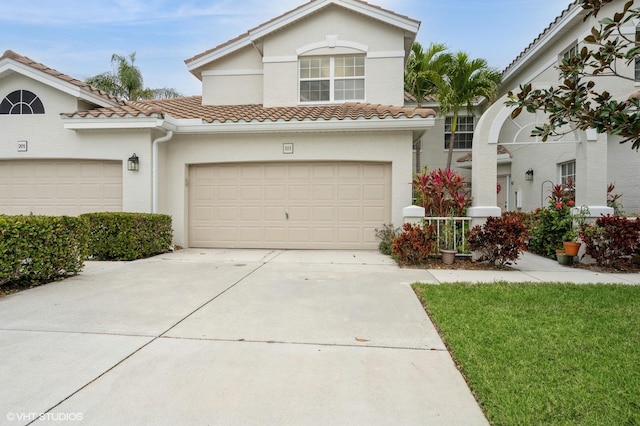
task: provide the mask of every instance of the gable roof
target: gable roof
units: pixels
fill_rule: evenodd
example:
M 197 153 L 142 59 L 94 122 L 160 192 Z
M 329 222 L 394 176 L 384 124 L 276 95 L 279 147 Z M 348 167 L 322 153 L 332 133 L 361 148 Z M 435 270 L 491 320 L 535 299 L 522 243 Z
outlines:
M 584 16 L 587 12 L 581 6 L 582 0 L 574 0 L 558 16 L 506 67 L 502 74 L 504 83 L 514 74 L 518 71 L 530 61 L 537 57 L 538 54 L 545 50 L 546 47 L 553 43 L 566 32 L 570 28 L 582 22 Z
M 362 0 L 311 0 L 306 3 L 266 22 L 261 24 L 234 38 L 213 48 L 185 60 L 188 70 L 193 73 L 197 69 L 213 61 L 254 43 L 258 40 L 266 36 L 308 16 L 330 5 L 337 5 L 349 10 L 356 12 L 377 20 L 402 29 L 412 34 L 414 39 L 420 26 L 420 21 L 371 4 Z
M 27 75 L 46 84 L 54 86 L 61 90 L 74 96 L 80 98 L 97 105 L 108 106 L 125 105 L 125 101 L 120 99 L 90 85 L 82 81 L 78 80 L 11 50 L 6 50 L 0 58 L 0 75 L 8 71 L 16 72 Z
M 213 124 L 217 123 L 294 122 L 311 121 L 315 122 L 330 121 L 349 121 L 379 119 L 378 120 L 408 118 L 406 119 L 435 117 L 435 111 L 426 108 L 404 107 L 363 103 L 348 103 L 331 105 L 281 107 L 265 107 L 257 104 L 247 105 L 202 105 L 202 98 L 197 96 L 179 98 L 128 102 L 123 106 L 96 109 L 62 114 L 63 118 L 106 118 L 147 117 L 164 118 L 169 117 L 179 120 L 200 120 L 204 123 Z

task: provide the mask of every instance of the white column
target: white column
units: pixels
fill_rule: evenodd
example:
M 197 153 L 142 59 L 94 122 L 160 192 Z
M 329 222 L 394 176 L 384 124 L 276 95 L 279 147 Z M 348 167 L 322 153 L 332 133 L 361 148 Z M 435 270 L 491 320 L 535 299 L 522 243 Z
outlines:
M 607 154 L 608 136 L 605 134 L 599 134 L 593 129 L 586 130 L 586 140 L 576 145 L 576 181 L 575 186 L 576 206 L 587 206 L 589 209 L 589 217 L 596 218 L 608 214 L 614 214 L 614 209 L 607 206 Z

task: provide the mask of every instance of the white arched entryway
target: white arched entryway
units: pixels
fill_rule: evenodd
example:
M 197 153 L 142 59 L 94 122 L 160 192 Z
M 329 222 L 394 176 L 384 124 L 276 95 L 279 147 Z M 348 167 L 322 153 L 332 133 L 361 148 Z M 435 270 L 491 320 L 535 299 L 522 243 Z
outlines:
M 474 139 L 472 151 L 472 193 L 473 199 L 472 206 L 468 211 L 468 215 L 473 218 L 473 224 L 481 224 L 490 216 L 500 216 L 501 210 L 497 203 L 497 195 L 495 190 L 497 183 L 497 146 L 499 142 L 506 146 L 517 141 L 500 141 L 500 136 L 503 126 L 510 118 L 512 108 L 505 106 L 508 96 L 503 96 L 489 108 L 481 117 L 474 133 Z M 577 131 L 575 146 L 576 174 L 576 205 L 581 206 L 588 206 L 592 217 L 598 217 L 603 214 L 613 214 L 613 209 L 606 206 L 607 172 L 607 148 L 608 138 L 606 134 L 599 134 L 594 131 Z M 543 159 L 530 159 L 530 161 L 543 161 Z M 536 115 L 531 115 L 533 123 Z M 532 143 L 529 139 L 526 143 Z M 524 111 L 522 115 L 528 114 Z

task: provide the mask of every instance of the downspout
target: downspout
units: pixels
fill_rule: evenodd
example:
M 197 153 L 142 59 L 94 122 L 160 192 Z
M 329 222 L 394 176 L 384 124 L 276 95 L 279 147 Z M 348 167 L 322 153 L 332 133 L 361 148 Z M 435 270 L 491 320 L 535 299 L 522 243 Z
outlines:
M 152 155 L 153 159 L 152 166 L 152 213 L 158 213 L 158 189 L 159 185 L 158 180 L 158 144 L 169 141 L 173 136 L 173 131 L 167 130 L 166 134 L 154 140 L 152 144 Z

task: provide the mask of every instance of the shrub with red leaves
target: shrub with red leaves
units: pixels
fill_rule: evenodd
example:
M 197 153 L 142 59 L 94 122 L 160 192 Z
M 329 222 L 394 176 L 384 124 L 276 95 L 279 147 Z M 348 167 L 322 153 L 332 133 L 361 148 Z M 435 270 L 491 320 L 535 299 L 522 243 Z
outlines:
M 480 252 L 481 256 L 480 260 L 487 261 L 492 264 L 502 266 L 518 259 L 520 253 L 526 249 L 527 228 L 524 222 L 524 215 L 514 212 L 504 212 L 500 217 L 488 217 L 485 224 L 481 226 L 477 225 L 472 228 L 469 235 L 469 246 L 471 250 Z
M 393 242 L 392 255 L 397 262 L 401 264 L 412 265 L 417 265 L 425 263 L 428 259 L 428 257 L 434 254 L 437 240 L 437 236 L 434 226 L 426 224 L 422 225 L 405 223 L 402 228 L 402 232 Z
M 579 233 L 581 239 L 585 244 L 585 253 L 591 256 L 596 262 L 600 266 L 618 269 L 623 269 L 625 263 L 629 262 L 631 256 L 640 250 L 640 219 L 630 220 L 624 217 L 607 215 L 597 219 L 594 225 L 588 224 L 583 225 Z

